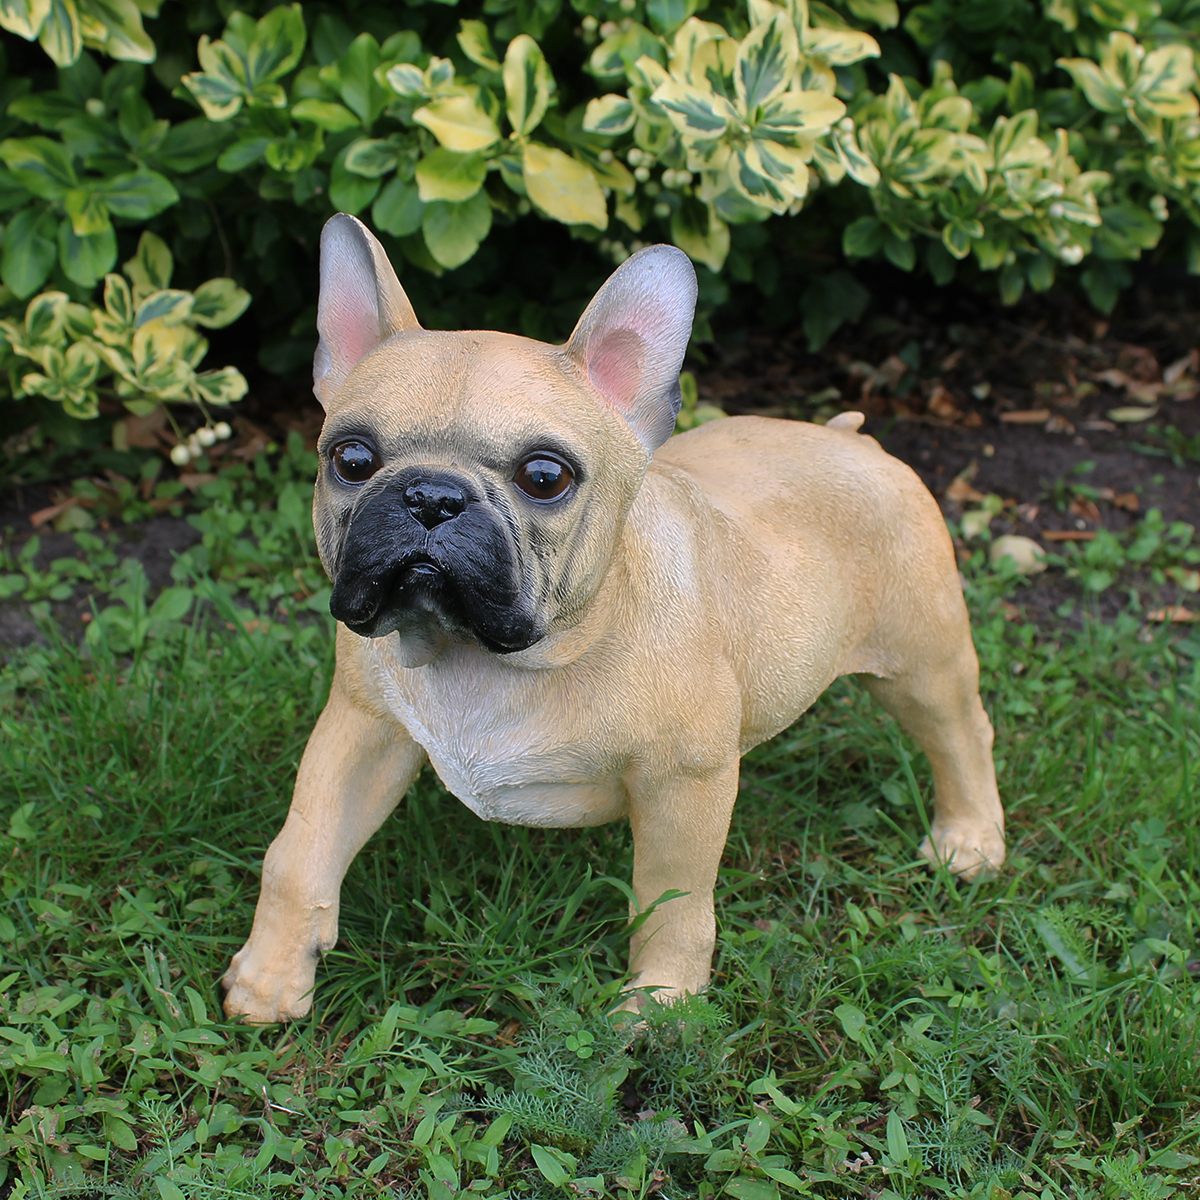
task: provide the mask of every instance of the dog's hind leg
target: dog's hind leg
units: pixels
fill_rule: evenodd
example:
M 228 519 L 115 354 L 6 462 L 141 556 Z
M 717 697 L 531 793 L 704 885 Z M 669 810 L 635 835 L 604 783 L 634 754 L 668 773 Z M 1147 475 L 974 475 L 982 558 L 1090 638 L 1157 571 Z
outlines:
M 993 732 L 978 693 L 978 663 L 963 613 L 962 620 L 943 632 L 947 637 L 940 652 L 887 677 L 860 676 L 868 690 L 914 739 L 930 760 L 934 781 L 934 814 L 930 831 L 919 849 L 930 862 L 942 861 L 957 875 L 969 878 L 985 868 L 998 868 L 1005 858 L 1005 822 L 996 782 L 992 752 Z

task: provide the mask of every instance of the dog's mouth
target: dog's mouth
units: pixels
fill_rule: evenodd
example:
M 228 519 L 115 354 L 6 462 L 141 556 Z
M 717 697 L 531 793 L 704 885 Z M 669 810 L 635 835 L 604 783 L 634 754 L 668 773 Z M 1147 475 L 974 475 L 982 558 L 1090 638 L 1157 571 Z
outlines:
M 434 623 L 453 635 L 472 634 L 486 650 L 503 655 L 526 649 L 541 637 L 521 621 L 481 620 L 478 612 L 472 620 L 461 588 L 449 567 L 424 553 L 405 555 L 392 569 L 380 576 L 344 573 L 337 578 L 329 601 L 332 615 L 358 636 L 374 638 Z

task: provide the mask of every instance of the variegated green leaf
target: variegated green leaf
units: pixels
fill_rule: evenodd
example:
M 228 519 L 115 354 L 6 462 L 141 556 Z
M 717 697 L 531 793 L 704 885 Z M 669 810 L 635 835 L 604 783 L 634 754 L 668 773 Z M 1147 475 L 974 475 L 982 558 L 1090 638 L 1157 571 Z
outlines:
M 305 98 L 291 106 L 291 114 L 295 120 L 311 123 L 330 133 L 336 133 L 359 127 L 360 118 L 343 105 L 334 102 L 311 98 Z
M 388 84 L 397 95 L 407 98 L 424 96 L 426 92 L 425 74 L 418 67 L 410 63 L 401 63 L 393 66 L 387 71 L 385 77 Z
M 880 48 L 876 40 L 866 33 L 850 29 L 814 28 L 805 31 L 803 38 L 803 51 L 820 59 L 833 66 L 847 65 L 866 59 L 880 56 Z
M 387 140 L 371 138 L 360 138 L 350 144 L 344 156 L 344 167 L 350 173 L 369 179 L 377 179 L 395 169 L 398 154 L 396 146 Z
M 540 211 L 565 224 L 586 224 L 603 230 L 608 224 L 607 206 L 599 183 L 591 168 L 561 151 L 532 141 L 522 146 L 522 169 L 525 187 L 530 200 Z
M 413 112 L 413 120 L 430 130 L 442 146 L 461 154 L 485 150 L 499 140 L 499 130 L 493 118 L 481 107 L 476 92 L 464 91 L 463 93 L 437 98 Z
M 734 78 L 738 107 L 752 121 L 760 109 L 787 88 L 789 77 L 799 58 L 799 48 L 794 27 L 781 11 L 770 20 L 753 28 L 738 48 Z
M 209 328 L 219 328 L 227 326 L 239 317 L 249 305 L 251 298 L 249 293 L 230 278 L 219 277 L 206 281 L 195 290 L 190 318 L 193 323 Z
M 655 90 L 651 99 L 666 113 L 685 143 L 713 141 L 720 138 L 736 116 L 727 100 L 710 91 L 706 92 L 676 79 L 670 79 Z
M 153 233 L 146 232 L 141 235 L 134 257 L 123 264 L 124 274 L 132 281 L 135 298 L 139 300 L 149 293 L 168 288 L 173 270 L 173 259 L 164 241 Z
M 1056 63 L 1069 73 L 1092 107 L 1103 112 L 1114 113 L 1122 110 L 1123 90 L 1119 81 L 1109 75 L 1096 63 L 1084 58 L 1059 58 Z
M 671 219 L 671 240 L 695 261 L 700 262 L 714 272 L 719 271 L 724 264 L 730 250 L 730 231 L 728 226 L 710 206 L 693 200 L 688 200 L 673 213 Z
M 50 58 L 60 67 L 68 66 L 77 60 L 82 50 L 82 35 L 75 0 L 51 0 L 48 13 L 40 29 L 39 43 Z
M 754 137 L 763 137 L 793 145 L 803 139 L 813 139 L 827 132 L 845 113 L 845 105 L 835 97 L 818 92 L 805 92 L 791 91 L 778 96 L 765 107 L 759 119 L 753 126 Z
M 157 49 L 142 25 L 142 14 L 134 0 L 87 0 L 79 14 L 83 39 L 88 45 L 101 49 L 111 57 L 119 60 L 149 63 L 155 60 Z
M 1036 110 L 1028 110 L 1010 117 L 998 117 L 989 140 L 995 167 L 1000 172 L 1045 164 L 1051 157 L 1050 147 L 1037 136 L 1038 116 Z
M 248 390 L 248 384 L 241 372 L 231 366 L 195 374 L 194 387 L 207 404 L 218 407 L 234 403 L 244 397 Z
M 416 166 L 415 175 L 421 201 L 428 203 L 435 201 L 461 202 L 470 199 L 482 187 L 487 171 L 487 161 L 479 155 L 458 154 L 439 146 L 420 160 Z
M 68 299 L 67 294 L 57 291 L 40 293 L 27 305 L 24 321 L 25 338 L 29 345 L 57 340 L 61 334 L 65 322 Z
M 507 114 L 510 125 L 518 137 L 525 137 L 535 129 L 545 114 L 554 86 L 553 77 L 540 48 L 532 38 L 522 33 L 510 43 L 507 49 L 503 66 L 503 77 Z
M 1164 118 L 1176 118 L 1194 116 L 1200 109 L 1200 105 L 1193 91 L 1196 81 L 1192 48 L 1176 43 L 1162 46 L 1146 55 L 1132 93 L 1138 106 Z
M 52 0 L 0 0 L 0 27 L 28 41 L 35 40 L 50 11 Z
M 582 126 L 587 132 L 603 136 L 613 136 L 625 133 L 632 129 L 635 121 L 635 113 L 632 102 L 626 96 L 611 94 L 590 99 L 586 107 Z
M 877 166 L 864 152 L 860 145 L 856 129 L 842 129 L 836 126 L 832 135 L 833 147 L 838 157 L 844 165 L 847 172 L 856 182 L 868 187 L 875 187 L 879 181 L 879 171 Z
M 134 319 L 134 328 L 139 328 L 153 321 L 160 321 L 168 325 L 179 324 L 188 318 L 192 311 L 193 297 L 190 292 L 174 289 L 167 289 L 150 294 L 138 305 Z
M 460 24 L 457 41 L 465 56 L 472 62 L 488 71 L 499 71 L 502 67 L 493 47 L 487 25 L 481 20 L 462 20 Z
M 81 237 L 102 232 L 111 227 L 107 209 L 101 197 L 89 189 L 75 188 L 68 191 L 64 199 L 64 207 L 74 233 Z

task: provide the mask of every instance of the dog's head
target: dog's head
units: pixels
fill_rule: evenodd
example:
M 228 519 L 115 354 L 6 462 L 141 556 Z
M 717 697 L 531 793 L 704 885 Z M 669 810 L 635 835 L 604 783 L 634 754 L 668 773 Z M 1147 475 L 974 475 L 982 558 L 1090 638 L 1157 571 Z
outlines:
M 358 220 L 343 214 L 329 220 L 322 236 L 314 391 L 326 410 L 313 515 L 321 559 L 334 584 L 330 606 L 334 616 L 363 637 L 398 633 L 402 658 L 410 667 L 429 661 L 449 639 L 469 637 L 498 654 L 522 650 L 576 621 L 598 588 L 653 451 L 671 434 L 679 405 L 679 371 L 691 326 L 696 294 L 695 274 L 685 254 L 670 246 L 652 246 L 626 260 L 595 295 L 567 342 L 559 347 L 496 332 L 433 332 L 421 328 L 380 244 Z

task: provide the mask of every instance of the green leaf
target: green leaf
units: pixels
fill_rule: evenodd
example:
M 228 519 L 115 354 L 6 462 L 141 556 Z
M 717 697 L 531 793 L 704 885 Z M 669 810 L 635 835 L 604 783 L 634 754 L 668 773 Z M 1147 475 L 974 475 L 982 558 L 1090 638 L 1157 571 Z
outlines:
M 68 66 L 78 59 L 82 50 L 82 34 L 75 0 L 51 0 L 48 14 L 40 30 L 39 43 L 50 58 L 60 67 Z
M 155 1186 L 161 1200 L 185 1200 L 184 1194 L 179 1187 L 164 1176 L 159 1175 L 154 1178 Z
M 779 1200 L 779 1189 L 773 1181 L 758 1180 L 744 1175 L 739 1175 L 730 1179 L 724 1188 L 724 1193 L 738 1200 Z
M 378 178 L 365 178 L 347 171 L 344 164 L 345 150 L 335 158 L 331 171 L 329 194 L 330 200 L 335 210 L 355 214 L 361 212 L 378 195 L 381 184 Z
M 647 17 L 652 28 L 658 33 L 666 37 L 670 36 L 690 17 L 694 14 L 699 6 L 698 0 L 647 0 L 646 9 Z
M 863 216 L 850 223 L 843 231 L 842 246 L 844 254 L 851 258 L 871 257 L 879 253 L 883 247 L 886 229 L 876 216 Z
M 530 1148 L 533 1159 L 540 1173 L 552 1186 L 561 1187 L 568 1183 L 573 1176 L 577 1161 L 574 1156 L 564 1151 L 549 1147 L 533 1144 Z
M 424 205 L 416 188 L 412 183 L 395 176 L 383 187 L 375 201 L 371 211 L 372 221 L 376 228 L 396 237 L 404 237 L 414 233 L 421 228 Z
M 529 199 L 540 211 L 565 224 L 586 224 L 603 230 L 608 224 L 607 206 L 598 179 L 589 167 L 561 151 L 538 143 L 528 143 L 523 146 L 521 155 L 523 178 Z
M 61 222 L 58 231 L 58 246 L 59 260 L 65 274 L 74 282 L 90 289 L 111 270 L 116 261 L 117 251 L 115 232 L 110 225 L 106 230 L 85 236 L 76 235 L 69 222 Z
M 356 37 L 335 67 L 337 78 L 337 88 L 342 101 L 364 126 L 370 127 L 387 106 L 391 98 L 387 90 L 376 80 L 375 73 L 382 60 L 378 43 L 370 34 L 364 33 Z
M 486 149 L 499 140 L 499 130 L 491 116 L 482 109 L 475 94 L 465 93 L 437 98 L 413 112 L 413 120 L 428 129 L 445 148 L 461 153 L 470 153 Z
M 382 139 L 361 138 L 348 145 L 342 160 L 345 169 L 351 173 L 369 179 L 376 179 L 394 170 L 397 164 L 398 154 L 396 146 L 390 142 Z
M 236 173 L 264 160 L 267 148 L 271 142 L 270 138 L 262 136 L 241 139 L 232 143 L 222 152 L 217 160 L 218 169 L 231 173 Z
M 906 1164 L 910 1153 L 903 1122 L 898 1112 L 894 1109 L 889 1112 L 887 1123 L 886 1134 L 889 1157 L 896 1166 Z
M 484 192 L 480 191 L 471 199 L 459 205 L 441 201 L 426 205 L 422 217 L 422 231 L 425 243 L 435 261 L 449 270 L 463 264 L 472 257 L 490 230 L 492 219 L 491 207 Z
M 510 43 L 507 49 L 503 66 L 503 76 L 508 120 L 517 137 L 525 137 L 535 129 L 545 114 L 555 83 L 541 50 L 532 37 L 522 33 Z
M 585 110 L 583 125 L 584 131 L 603 136 L 616 136 L 627 132 L 633 128 L 636 114 L 632 103 L 626 95 L 609 94 L 589 100 Z
M 55 239 L 57 222 L 53 214 L 30 207 L 17 212 L 7 224 L 4 235 L 3 257 L 0 261 L 0 279 L 22 301 L 37 292 L 52 271 L 57 254 Z
M 111 225 L 105 203 L 95 192 L 81 188 L 69 190 L 64 198 L 64 209 L 70 221 L 73 232 L 81 237 L 102 232 Z
M 442 147 L 437 147 L 417 163 L 415 173 L 420 199 L 426 203 L 440 200 L 460 202 L 471 198 L 483 184 L 487 169 L 486 161 L 481 156 L 457 154 Z
M 0 143 L 0 157 L 20 185 L 33 194 L 43 199 L 61 200 L 68 189 L 78 185 L 71 155 L 62 144 L 43 137 L 31 137 L 22 139 L 7 139 Z
M 220 328 L 228 325 L 238 318 L 247 308 L 251 298 L 249 292 L 239 286 L 232 279 L 221 277 L 208 280 L 195 290 L 190 318 L 197 324 L 207 328 Z
M 143 169 L 114 176 L 100 185 L 98 189 L 111 215 L 133 220 L 146 220 L 179 201 L 179 193 L 165 176 L 147 169 Z
M 347 108 L 340 104 L 308 97 L 291 106 L 291 113 L 295 120 L 311 123 L 328 132 L 336 133 L 359 127 L 359 118 Z

